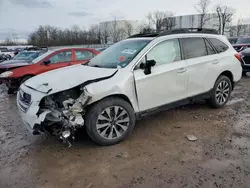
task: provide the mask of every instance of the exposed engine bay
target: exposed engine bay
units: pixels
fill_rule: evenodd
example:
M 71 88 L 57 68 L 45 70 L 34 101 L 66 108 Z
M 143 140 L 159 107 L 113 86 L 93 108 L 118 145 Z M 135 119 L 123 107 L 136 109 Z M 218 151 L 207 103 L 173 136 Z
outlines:
M 85 88 L 76 88 L 54 94 L 46 97 L 41 101 L 40 105 L 40 109 L 37 114 L 39 118 L 44 119 L 43 123 L 37 126 L 36 128 L 38 132 L 42 132 L 47 133 L 54 135 L 59 136 L 64 143 L 68 143 L 69 147 L 72 146 L 72 143 L 75 139 L 75 133 L 77 129 L 84 126 L 84 118 L 86 111 L 85 107 L 90 99 L 91 98 Z

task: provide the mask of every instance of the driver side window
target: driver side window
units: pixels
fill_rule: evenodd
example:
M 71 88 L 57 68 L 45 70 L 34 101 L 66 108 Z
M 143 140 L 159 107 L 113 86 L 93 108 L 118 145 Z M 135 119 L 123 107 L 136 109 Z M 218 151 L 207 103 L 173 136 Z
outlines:
M 58 63 L 67 62 L 71 62 L 72 60 L 72 52 L 70 51 L 62 51 L 64 52 L 60 52 L 56 54 L 49 59 L 51 63 L 51 64 Z
M 167 40 L 160 43 L 155 46 L 147 55 L 147 60 L 155 60 L 156 62 L 156 66 L 168 63 L 170 63 L 181 60 L 181 55 L 179 43 L 178 39 L 170 39 L 172 40 Z

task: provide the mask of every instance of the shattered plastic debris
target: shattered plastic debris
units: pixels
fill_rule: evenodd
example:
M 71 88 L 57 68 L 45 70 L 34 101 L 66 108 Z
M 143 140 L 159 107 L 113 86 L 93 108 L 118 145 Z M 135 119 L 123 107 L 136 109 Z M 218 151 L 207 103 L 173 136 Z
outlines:
M 73 104 L 75 100 L 71 98 L 70 99 L 63 101 L 63 105 L 65 109 L 69 109 L 69 104 L 72 105 Z
M 81 115 L 82 114 L 79 114 L 75 116 L 71 116 L 70 119 L 70 123 L 74 126 L 80 125 L 84 125 L 84 120 Z
M 45 119 L 47 115 L 48 114 L 52 112 L 49 110 L 44 111 L 41 115 L 40 113 L 39 117 L 40 120 L 42 123 Z
M 74 103 L 72 107 L 71 106 L 70 111 L 74 114 L 72 115 L 77 115 L 79 113 L 83 112 L 83 108 L 81 103 L 80 105 L 80 102 L 75 102 L 77 103 Z
M 193 135 L 187 135 L 186 138 L 190 141 L 195 142 L 197 139 L 198 138 Z

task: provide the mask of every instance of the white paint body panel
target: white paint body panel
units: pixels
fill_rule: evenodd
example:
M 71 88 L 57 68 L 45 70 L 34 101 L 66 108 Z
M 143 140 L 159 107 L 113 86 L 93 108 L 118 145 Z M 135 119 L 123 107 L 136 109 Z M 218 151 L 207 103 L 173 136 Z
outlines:
M 139 69 L 134 71 L 134 75 L 136 84 L 136 89 L 138 97 L 139 107 L 140 111 L 143 111 L 157 107 L 173 102 L 180 100 L 187 97 L 188 75 L 187 71 L 181 71 L 186 69 L 186 65 L 187 67 L 186 61 L 180 61 L 172 63 L 168 64 L 160 65 L 152 67 L 152 73 L 149 75 L 145 75 L 143 70 Z
M 225 40 L 224 37 L 204 34 L 180 34 L 158 37 L 151 41 L 132 61 L 127 67 L 118 70 L 90 67 L 79 65 L 59 69 L 35 76 L 21 85 L 21 89 L 25 92 L 31 95 L 32 102 L 26 113 L 19 111 L 22 119 L 31 129 L 42 121 L 36 114 L 39 109 L 39 102 L 46 96 L 76 87 L 87 81 L 110 76 L 117 71 L 117 73 L 111 78 L 90 84 L 85 87 L 91 96 L 90 104 L 113 95 L 122 95 L 128 98 L 133 108 L 135 113 L 154 108 L 189 97 L 206 92 L 213 88 L 214 83 L 220 74 L 224 71 L 230 71 L 233 75 L 234 82 L 241 80 L 242 69 L 240 63 L 234 56 L 236 52 L 233 48 L 230 43 Z M 160 42 L 170 39 L 184 37 L 217 37 L 227 43 L 230 48 L 227 52 L 218 55 L 214 55 L 190 60 L 183 60 L 178 62 L 152 67 L 152 75 L 145 75 L 142 70 L 138 70 L 134 71 L 134 67 L 138 64 L 148 51 Z M 219 60 L 219 64 L 211 64 L 214 58 Z M 51 88 L 52 89 L 49 93 L 45 93 Z M 45 83 L 46 86 L 40 86 Z M 135 39 L 127 39 L 130 40 L 137 40 Z

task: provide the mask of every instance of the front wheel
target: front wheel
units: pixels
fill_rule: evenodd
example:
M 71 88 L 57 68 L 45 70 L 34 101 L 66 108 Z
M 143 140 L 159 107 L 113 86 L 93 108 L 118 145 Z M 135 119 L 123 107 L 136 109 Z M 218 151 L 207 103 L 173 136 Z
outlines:
M 208 105 L 212 108 L 218 109 L 219 108 L 223 107 L 228 101 L 231 95 L 232 88 L 232 84 L 230 79 L 226 76 L 221 75 L 217 80 L 215 84 L 211 94 L 211 98 L 207 100 Z
M 107 98 L 93 105 L 88 111 L 86 115 L 86 129 L 91 139 L 98 144 L 104 146 L 113 145 L 118 143 L 122 141 L 129 136 L 133 129 L 135 125 L 135 114 L 133 109 L 131 105 L 126 101 L 120 98 Z

